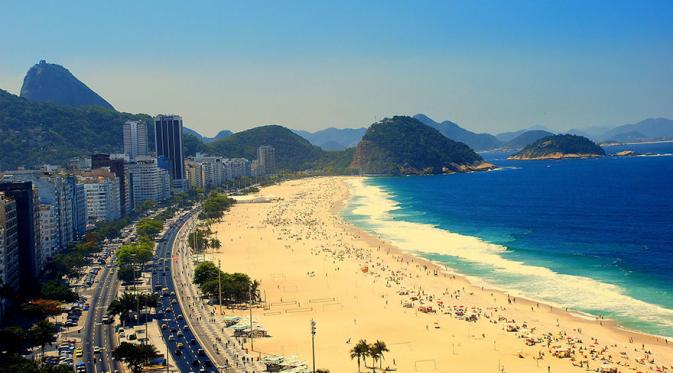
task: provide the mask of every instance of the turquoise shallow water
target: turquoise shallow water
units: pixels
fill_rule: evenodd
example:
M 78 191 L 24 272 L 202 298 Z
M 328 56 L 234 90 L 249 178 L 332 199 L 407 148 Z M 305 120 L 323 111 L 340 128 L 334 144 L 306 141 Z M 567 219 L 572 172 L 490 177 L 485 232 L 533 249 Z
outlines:
M 659 335 L 673 336 L 673 155 L 673 143 L 605 148 L 610 153 L 628 149 L 665 156 L 552 161 L 508 161 L 505 154 L 492 153 L 482 155 L 501 168 L 497 171 L 467 174 L 418 177 L 371 178 L 351 186 L 352 198 L 342 213 L 346 219 L 366 230 L 390 240 L 402 248 L 443 264 L 478 281 L 521 295 L 591 314 L 612 318 L 625 327 Z M 478 243 L 455 248 L 449 232 L 480 238 Z

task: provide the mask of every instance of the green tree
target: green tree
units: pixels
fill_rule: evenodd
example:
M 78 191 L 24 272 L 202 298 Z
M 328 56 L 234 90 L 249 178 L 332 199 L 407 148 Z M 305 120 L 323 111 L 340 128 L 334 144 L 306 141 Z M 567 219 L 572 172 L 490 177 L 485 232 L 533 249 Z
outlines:
M 34 346 L 40 346 L 41 350 L 42 356 L 44 356 L 44 349 L 46 344 L 52 345 L 56 340 L 56 334 L 58 330 L 54 324 L 46 320 L 41 320 L 35 324 L 30 328 L 29 332 L 32 342 Z
M 159 219 L 151 218 L 144 218 L 139 220 L 136 227 L 137 228 L 137 232 L 139 236 L 147 236 L 154 239 L 158 233 L 160 233 L 163 227 L 163 223 Z
M 369 353 L 369 346 L 366 341 L 366 340 L 362 339 L 355 345 L 354 345 L 350 352 L 351 359 L 357 358 L 358 368 L 359 373 L 361 369 L 361 360 L 365 360 Z
M 134 344 L 126 342 L 122 342 L 113 352 L 113 356 L 116 360 L 124 362 L 133 373 L 141 373 L 145 365 L 146 365 L 153 359 L 159 356 L 156 348 L 152 345 L 144 345 Z

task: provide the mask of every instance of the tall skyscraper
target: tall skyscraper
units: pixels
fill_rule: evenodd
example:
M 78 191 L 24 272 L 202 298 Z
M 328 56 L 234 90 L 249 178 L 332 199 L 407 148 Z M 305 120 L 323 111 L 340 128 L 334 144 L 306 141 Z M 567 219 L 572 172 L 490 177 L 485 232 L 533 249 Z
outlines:
M 147 155 L 148 151 L 147 128 L 146 124 L 142 121 L 126 121 L 123 126 L 123 134 L 124 152 L 130 159 L 134 159 L 138 156 L 142 156 Z
M 273 146 L 267 145 L 261 145 L 257 150 L 257 155 L 259 171 L 260 175 L 270 175 L 275 174 L 276 170 L 275 149 Z
M 164 157 L 169 161 L 170 165 L 168 169 L 174 188 L 181 190 L 186 186 L 185 178 L 184 161 L 182 135 L 183 124 L 181 116 L 175 115 L 158 115 L 155 119 L 155 144 L 157 157 Z
M 17 223 L 19 282 L 21 290 L 31 290 L 35 288 L 37 284 L 36 280 L 39 273 L 40 254 L 39 217 L 39 198 L 37 195 L 37 190 L 33 188 L 32 182 L 0 182 L 0 191 L 15 200 L 16 206 L 16 215 Z
M 0 191 L 0 280 L 15 291 L 19 291 L 18 243 L 18 233 L 16 204 L 13 198 Z

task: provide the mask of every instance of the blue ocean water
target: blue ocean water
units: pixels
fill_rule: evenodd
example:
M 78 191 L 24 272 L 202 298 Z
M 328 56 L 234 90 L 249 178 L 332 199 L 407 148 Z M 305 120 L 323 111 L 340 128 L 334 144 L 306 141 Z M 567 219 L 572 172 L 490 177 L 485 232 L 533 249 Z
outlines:
M 612 318 L 624 327 L 660 335 L 673 336 L 673 155 L 673 143 L 661 143 L 605 147 L 608 154 L 628 149 L 643 153 L 664 154 L 664 156 L 618 157 L 554 161 L 508 161 L 504 153 L 486 153 L 481 156 L 500 167 L 496 171 L 466 174 L 408 177 L 368 178 L 351 186 L 351 201 L 342 213 L 346 219 L 366 230 L 390 240 L 404 249 L 446 265 L 460 273 L 514 293 L 591 314 Z M 461 242 L 447 232 L 480 238 L 457 247 L 453 242 Z

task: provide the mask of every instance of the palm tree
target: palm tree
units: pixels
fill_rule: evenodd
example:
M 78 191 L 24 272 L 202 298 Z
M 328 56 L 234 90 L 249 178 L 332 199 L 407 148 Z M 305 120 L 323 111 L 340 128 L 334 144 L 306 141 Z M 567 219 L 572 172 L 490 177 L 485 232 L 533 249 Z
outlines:
M 364 360 L 369 353 L 369 346 L 366 341 L 366 340 L 362 339 L 351 349 L 350 354 L 351 359 L 357 358 L 358 366 L 358 372 L 360 372 L 361 363 L 361 359 Z
M 44 356 L 44 349 L 46 344 L 52 345 L 51 344 L 56 341 L 55 335 L 57 332 L 56 326 L 52 323 L 46 320 L 41 320 L 32 326 L 29 331 L 29 334 L 34 344 L 41 347 L 42 357 Z
M 369 350 L 370 354 L 374 360 L 378 360 L 380 364 L 380 368 L 382 369 L 382 360 L 384 357 L 384 353 L 389 351 L 384 341 L 377 340 L 375 343 L 370 346 L 369 345 Z

